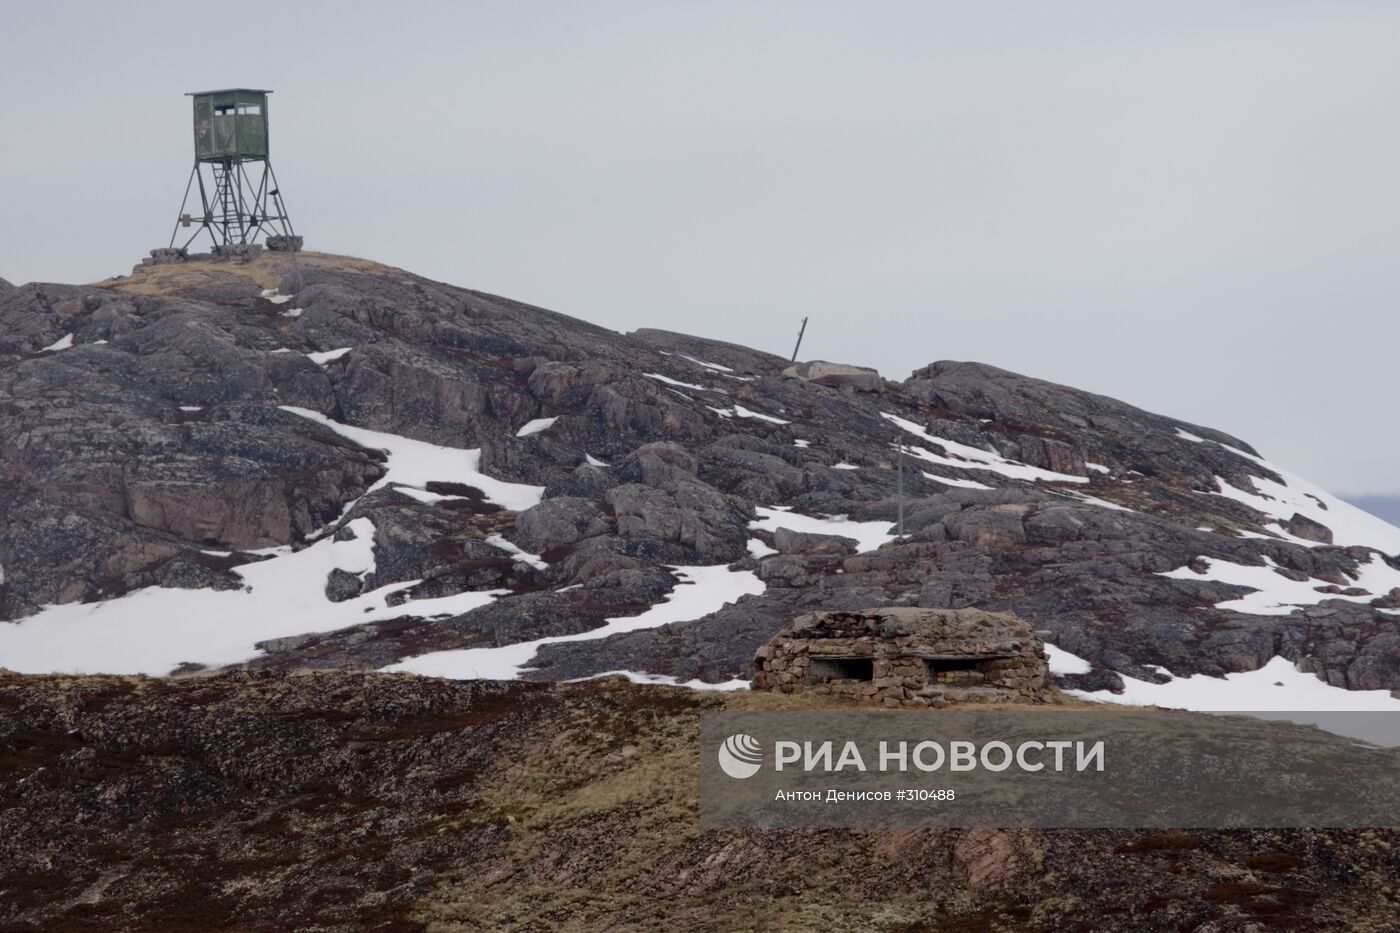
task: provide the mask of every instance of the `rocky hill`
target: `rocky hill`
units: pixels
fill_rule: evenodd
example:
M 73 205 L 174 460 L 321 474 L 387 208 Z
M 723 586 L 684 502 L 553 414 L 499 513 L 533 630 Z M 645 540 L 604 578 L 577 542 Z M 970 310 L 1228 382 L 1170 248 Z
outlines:
M 617 334 L 562 315 L 348 258 L 301 253 L 233 264 L 161 264 L 92 286 L 0 285 L 0 664 L 0 814 L 0 926 L 6 929 L 767 930 L 1391 930 L 1400 905 L 1400 843 L 1394 831 L 701 831 L 695 822 L 697 712 L 796 707 L 822 699 L 680 688 L 743 686 L 755 649 L 803 610 L 912 606 L 1014 610 L 1044 636 L 1060 687 L 1096 698 L 1201 708 L 1395 708 L 1400 670 L 1400 532 L 1268 463 L 1243 441 L 1109 399 L 973 363 L 936 362 L 898 383 L 838 364 L 802 365 L 732 344 L 658 331 Z M 1348 739 L 1289 733 L 1305 746 Z
M 728 343 L 654 330 L 622 335 L 555 313 L 351 258 L 266 255 L 247 265 L 154 265 L 93 286 L 25 285 L 0 296 L 0 619 L 0 665 L 19 671 L 165 672 L 224 666 L 378 668 L 560 679 L 624 670 L 639 678 L 723 682 L 747 676 L 752 652 L 799 610 L 898 605 L 1016 610 L 1061 651 L 1061 685 L 1099 690 L 1186 683 L 1186 676 L 1260 670 L 1277 657 L 1342 689 L 1388 692 L 1400 687 L 1400 531 L 1264 461 L 1245 441 L 1104 397 L 973 363 L 935 362 L 898 383 L 838 366 L 789 369 L 785 359 Z M 896 536 L 899 445 L 904 445 L 905 537 Z

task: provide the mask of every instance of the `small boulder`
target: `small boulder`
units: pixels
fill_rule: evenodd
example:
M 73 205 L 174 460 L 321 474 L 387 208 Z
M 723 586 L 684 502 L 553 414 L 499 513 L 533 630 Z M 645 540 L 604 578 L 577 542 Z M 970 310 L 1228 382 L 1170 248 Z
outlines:
M 1333 535 L 1331 529 L 1299 513 L 1295 513 L 1290 519 L 1282 523 L 1286 530 L 1298 537 L 1307 540 L 1327 544 L 1333 544 Z
M 516 522 L 515 542 L 527 551 L 534 553 L 543 553 L 558 547 L 575 543 L 589 537 L 610 533 L 613 529 L 611 519 L 598 504 L 588 499 L 562 496 L 546 500 L 518 515 Z
M 304 237 L 297 235 L 274 235 L 268 237 L 266 243 L 268 250 L 276 252 L 298 252 L 302 250 L 304 245 Z
M 566 475 L 550 481 L 546 486 L 544 495 L 546 499 L 567 496 L 595 499 L 601 499 L 607 491 L 623 481 L 607 468 L 584 463 Z
M 538 435 L 523 437 L 486 437 L 481 440 L 480 469 L 489 476 L 513 482 L 544 485 L 578 461 L 581 453 L 568 446 Z
M 668 490 L 635 483 L 628 483 L 609 490 L 605 499 L 616 515 L 618 534 L 626 538 L 655 540 L 678 545 L 697 563 L 714 564 L 739 560 L 747 555 L 748 526 L 754 515 L 751 504 L 740 498 L 722 493 L 699 481 L 689 479 Z
M 361 578 L 340 568 L 333 568 L 328 575 L 325 586 L 325 594 L 327 599 L 332 602 L 342 602 L 360 595 L 363 585 Z
M 879 392 L 884 382 L 876 370 L 872 368 L 816 360 L 792 365 L 783 370 L 784 376 L 834 388 L 850 387 L 856 391 L 865 392 Z
M 774 546 L 781 554 L 854 554 L 859 543 L 851 538 L 840 536 L 797 532 L 781 527 L 774 532 Z
M 1088 472 L 1083 455 L 1070 444 L 1050 438 L 1023 434 L 1016 438 L 1020 451 L 1019 459 L 1026 463 L 1060 473 L 1076 476 L 1086 476 Z
M 642 444 L 624 459 L 624 464 L 652 456 L 664 463 L 692 475 L 697 473 L 698 467 L 697 458 L 681 445 L 670 441 L 657 441 Z

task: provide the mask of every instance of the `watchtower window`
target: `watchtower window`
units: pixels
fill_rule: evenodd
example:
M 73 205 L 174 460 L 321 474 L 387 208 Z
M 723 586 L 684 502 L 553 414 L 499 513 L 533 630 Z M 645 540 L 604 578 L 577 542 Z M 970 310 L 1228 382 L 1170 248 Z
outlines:
M 806 682 L 810 684 L 821 684 L 840 681 L 869 682 L 873 680 L 873 660 L 867 657 L 859 658 L 825 658 L 811 657 L 806 674 Z
M 240 105 L 237 112 L 241 115 L 261 115 L 261 110 L 260 105 L 254 104 L 250 105 Z

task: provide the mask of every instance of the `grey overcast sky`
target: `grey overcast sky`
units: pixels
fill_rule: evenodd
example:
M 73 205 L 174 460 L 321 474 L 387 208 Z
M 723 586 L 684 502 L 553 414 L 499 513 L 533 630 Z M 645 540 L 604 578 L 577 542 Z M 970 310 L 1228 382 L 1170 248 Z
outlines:
M 1400 335 L 1400 3 L 1335 1 L 839 2 L 94 3 L 0 0 L 0 275 L 12 280 L 88 281 L 127 271 L 150 247 L 166 244 L 192 159 L 188 89 L 269 86 L 273 164 L 306 247 L 379 259 L 437 278 L 526 300 L 618 329 L 669 327 L 788 354 L 801 316 L 812 317 L 802 356 L 873 365 L 896 379 L 934 359 L 974 359 L 1099 392 L 1239 435 L 1276 462 L 1342 493 L 1400 492 L 1397 339 Z

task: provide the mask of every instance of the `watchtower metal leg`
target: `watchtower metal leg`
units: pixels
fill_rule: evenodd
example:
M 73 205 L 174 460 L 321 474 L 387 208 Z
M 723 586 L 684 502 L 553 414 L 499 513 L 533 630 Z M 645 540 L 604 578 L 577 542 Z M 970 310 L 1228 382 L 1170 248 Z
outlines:
M 211 183 L 207 185 L 201 162 L 195 162 L 180 209 L 180 217 L 185 214 L 194 186 L 198 184 L 201 212 L 198 227 L 180 249 L 186 249 L 202 234 L 207 233 L 214 247 L 229 247 L 237 244 L 252 245 L 261 239 L 279 238 L 270 244 L 271 249 L 300 250 L 300 239 L 296 237 L 274 172 L 268 160 L 250 160 L 209 162 Z M 262 172 L 254 177 L 245 169 L 245 162 L 261 162 Z M 180 220 L 178 216 L 171 240 L 172 249 L 179 234 Z
M 198 173 L 198 163 L 196 163 L 187 182 L 186 190 L 182 198 L 181 207 L 175 223 L 169 245 L 170 248 L 174 248 L 174 244 L 181 225 L 181 219 L 184 215 L 185 209 L 194 180 Z

